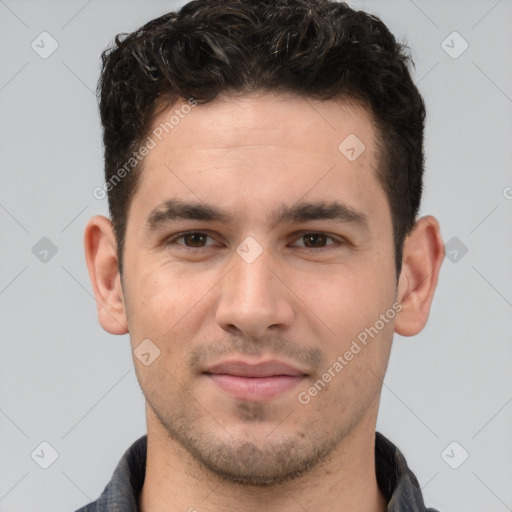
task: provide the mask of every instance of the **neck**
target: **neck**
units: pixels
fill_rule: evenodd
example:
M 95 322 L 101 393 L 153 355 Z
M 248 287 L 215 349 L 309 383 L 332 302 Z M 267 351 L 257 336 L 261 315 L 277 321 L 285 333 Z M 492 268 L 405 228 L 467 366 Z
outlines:
M 148 444 L 145 482 L 139 498 L 140 512 L 218 512 L 235 509 L 244 512 L 264 510 L 268 512 L 302 512 L 306 510 L 324 511 L 385 512 L 388 503 L 379 490 L 376 479 L 375 464 L 375 422 L 370 420 L 368 425 L 359 424 L 340 444 L 329 459 L 298 479 L 270 487 L 245 486 L 222 479 L 203 467 L 185 450 L 162 429 L 153 424 L 153 428 L 148 424 Z

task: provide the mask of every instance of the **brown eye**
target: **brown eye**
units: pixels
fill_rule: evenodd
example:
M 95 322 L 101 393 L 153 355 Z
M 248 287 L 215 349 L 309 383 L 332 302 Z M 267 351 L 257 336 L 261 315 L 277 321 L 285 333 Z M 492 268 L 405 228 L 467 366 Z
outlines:
M 326 242 L 329 237 L 322 233 L 308 233 L 302 237 L 304 242 L 305 246 L 310 248 L 313 247 L 324 247 L 326 244 Z
M 169 247 L 173 246 L 176 247 L 176 246 L 187 249 L 204 248 L 209 246 L 214 245 L 214 239 L 206 233 L 200 232 L 186 232 L 172 237 L 168 239 L 164 244 Z
M 323 250 L 329 250 L 343 247 L 347 245 L 346 240 L 342 237 L 338 237 L 321 232 L 302 232 L 300 235 L 292 245 L 292 247 L 296 247 L 316 250 L 316 252 L 320 252 Z
M 181 237 L 185 241 L 184 245 L 191 247 L 203 247 L 206 243 L 208 236 L 202 233 L 191 232 L 186 234 Z

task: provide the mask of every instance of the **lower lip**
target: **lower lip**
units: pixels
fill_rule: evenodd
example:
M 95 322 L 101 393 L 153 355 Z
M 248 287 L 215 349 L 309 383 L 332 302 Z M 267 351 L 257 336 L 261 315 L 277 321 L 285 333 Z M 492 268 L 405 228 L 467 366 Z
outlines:
M 292 376 L 282 375 L 267 377 L 245 377 L 222 374 L 206 374 L 212 381 L 224 391 L 239 399 L 254 400 L 264 400 L 273 398 L 282 394 L 292 389 L 305 378 L 302 376 Z

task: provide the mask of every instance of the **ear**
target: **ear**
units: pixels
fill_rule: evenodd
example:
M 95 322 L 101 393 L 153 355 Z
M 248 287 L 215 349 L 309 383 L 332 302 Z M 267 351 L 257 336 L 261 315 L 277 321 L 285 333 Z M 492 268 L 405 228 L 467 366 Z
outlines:
M 85 253 L 87 266 L 97 305 L 98 319 L 103 329 L 112 334 L 126 334 L 128 330 L 122 286 L 118 268 L 117 245 L 111 221 L 106 217 L 98 215 L 90 219 L 85 229 L 84 240 Z
M 444 245 L 442 240 L 438 221 L 433 216 L 427 216 L 418 220 L 414 228 L 404 242 L 402 265 L 398 286 L 398 301 L 402 306 L 402 310 L 397 314 L 395 324 L 395 332 L 404 336 L 413 336 L 420 332 L 424 327 L 427 321 L 442 262 L 444 257 Z

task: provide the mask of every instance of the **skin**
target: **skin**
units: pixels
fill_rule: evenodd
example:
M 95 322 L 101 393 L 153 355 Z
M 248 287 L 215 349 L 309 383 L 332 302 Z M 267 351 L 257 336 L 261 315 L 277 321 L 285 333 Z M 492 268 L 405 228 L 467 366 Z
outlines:
M 408 337 L 419 332 L 426 324 L 444 253 L 438 222 L 431 216 L 420 218 L 405 243 L 402 269 L 397 285 L 390 209 L 383 189 L 377 178 L 378 158 L 370 114 L 361 106 L 340 101 L 323 102 L 267 93 L 239 98 L 224 96 L 208 104 L 195 107 L 145 158 L 140 184 L 129 207 L 122 284 L 118 269 L 116 242 L 109 219 L 93 216 L 85 231 L 86 257 L 102 327 L 112 334 L 130 333 L 132 350 L 148 337 L 160 349 L 160 356 L 147 367 L 134 357 L 135 371 L 146 400 L 148 455 L 145 484 L 139 500 L 141 511 L 222 511 L 230 509 L 280 511 L 326 510 L 375 511 L 387 508 L 375 478 L 374 439 L 381 389 L 395 332 Z M 237 399 L 223 391 L 202 373 L 207 367 L 233 357 L 256 363 L 276 358 L 297 367 L 307 376 L 294 388 L 268 400 Z M 299 202 L 339 202 L 366 216 L 367 226 L 330 219 L 318 219 L 270 226 L 267 217 L 272 210 Z M 231 221 L 173 220 L 149 231 L 146 222 L 152 211 L 170 198 L 207 203 L 223 208 L 232 215 Z M 298 393 L 309 389 L 365 329 L 372 325 L 396 303 L 402 308 L 306 405 L 297 400 Z M 351 162 L 337 148 L 350 133 L 365 143 L 364 153 Z M 256 239 L 263 252 L 249 264 L 235 250 L 248 235 Z M 209 236 L 181 238 L 166 244 L 173 236 L 192 231 Z M 168 119 L 179 103 L 154 120 L 154 127 Z M 307 233 L 324 233 L 327 237 L 308 238 Z

